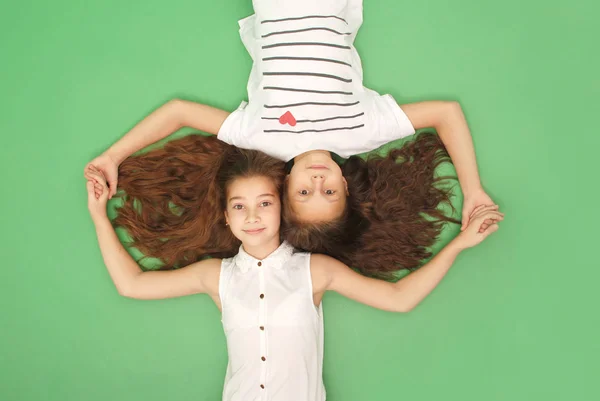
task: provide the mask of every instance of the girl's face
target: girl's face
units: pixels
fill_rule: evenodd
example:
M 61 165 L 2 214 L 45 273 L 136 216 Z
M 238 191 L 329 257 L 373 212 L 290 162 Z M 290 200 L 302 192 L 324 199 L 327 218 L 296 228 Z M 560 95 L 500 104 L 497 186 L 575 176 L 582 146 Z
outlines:
M 337 163 L 331 157 L 331 153 L 324 151 L 310 151 L 295 158 L 293 167 L 287 178 L 287 186 L 286 201 L 290 203 L 291 208 L 297 219 L 303 222 L 323 222 L 333 220 L 341 216 L 345 208 L 347 193 L 347 183 Z
M 279 194 L 275 185 L 268 177 L 251 177 L 249 178 L 239 178 L 233 181 L 227 188 L 227 204 L 225 212 L 225 218 L 234 236 L 240 240 L 246 249 L 266 245 L 279 240 L 281 205 Z

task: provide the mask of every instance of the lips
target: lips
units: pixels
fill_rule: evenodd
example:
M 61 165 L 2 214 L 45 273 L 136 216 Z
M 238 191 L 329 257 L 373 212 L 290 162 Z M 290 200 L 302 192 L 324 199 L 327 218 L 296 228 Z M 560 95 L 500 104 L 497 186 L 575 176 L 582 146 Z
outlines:
M 243 230 L 246 234 L 252 235 L 256 235 L 261 233 L 267 228 L 261 228 L 257 229 Z
M 323 170 L 328 170 L 329 168 L 324 165 L 312 165 L 308 167 L 308 169 Z

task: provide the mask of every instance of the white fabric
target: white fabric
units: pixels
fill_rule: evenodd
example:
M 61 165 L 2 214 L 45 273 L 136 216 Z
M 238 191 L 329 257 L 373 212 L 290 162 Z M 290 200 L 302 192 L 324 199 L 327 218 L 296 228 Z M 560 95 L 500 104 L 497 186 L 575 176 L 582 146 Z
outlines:
M 362 0 L 254 0 L 255 14 L 239 21 L 241 38 L 254 62 L 247 86 L 249 103 L 244 102 L 225 121 L 218 134 L 218 138 L 230 144 L 243 148 L 260 150 L 276 158 L 287 161 L 300 154 L 310 150 L 328 150 L 345 157 L 369 151 L 393 140 L 413 134 L 415 130 L 408 118 L 389 94 L 383 96 L 362 86 L 362 68 L 360 58 L 352 43 L 362 22 Z
M 222 320 L 226 336 L 229 358 L 223 394 L 223 401 L 325 401 L 325 391 L 322 378 L 323 352 L 323 321 L 321 307 L 314 306 L 309 253 L 295 253 L 292 246 L 285 242 L 264 260 L 258 260 L 247 254 L 241 246 L 237 256 L 222 261 L 219 290 L 222 307 Z

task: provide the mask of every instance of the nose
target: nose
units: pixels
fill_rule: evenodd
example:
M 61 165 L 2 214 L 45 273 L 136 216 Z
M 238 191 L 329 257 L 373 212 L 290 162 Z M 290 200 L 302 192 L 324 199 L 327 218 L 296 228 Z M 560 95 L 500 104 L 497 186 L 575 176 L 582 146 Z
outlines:
M 261 222 L 260 221 L 260 217 L 259 214 L 252 210 L 250 210 L 247 215 L 246 218 L 246 223 L 251 223 L 249 224 Z
M 316 173 L 315 173 L 311 175 L 311 180 L 314 186 L 314 190 L 318 192 L 319 191 L 320 191 L 325 179 L 324 175 Z

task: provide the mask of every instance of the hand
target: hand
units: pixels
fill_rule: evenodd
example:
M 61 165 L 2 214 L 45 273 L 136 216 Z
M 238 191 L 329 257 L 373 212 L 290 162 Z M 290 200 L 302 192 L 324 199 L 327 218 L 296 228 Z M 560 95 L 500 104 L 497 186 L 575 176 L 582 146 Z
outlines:
M 484 190 L 480 188 L 476 191 L 472 193 L 465 194 L 463 205 L 462 214 L 462 222 L 461 231 L 465 230 L 469 224 L 470 220 L 472 219 L 476 209 L 481 206 L 491 206 L 495 204 L 491 198 L 486 194 Z
M 108 183 L 109 188 L 108 199 L 111 199 L 115 193 L 116 194 L 118 178 L 118 168 L 119 164 L 114 157 L 105 152 L 87 164 L 84 170 L 84 177 L 89 180 L 94 180 L 93 176 L 91 173 L 90 166 L 92 166 L 104 176 L 103 180 Z M 99 191 L 95 191 L 96 199 L 99 199 L 100 195 Z M 94 184 L 99 184 L 96 180 Z
M 106 183 L 106 180 L 100 171 L 92 166 L 90 166 L 88 173 L 90 179 L 87 180 L 86 186 L 88 194 L 88 208 L 91 216 L 94 221 L 100 218 L 107 218 L 106 207 L 109 193 L 109 189 Z
M 455 240 L 459 245 L 463 249 L 469 248 L 479 244 L 488 236 L 498 230 L 498 222 L 502 221 L 505 215 L 497 210 L 500 208 L 496 205 L 488 206 L 482 206 L 476 208 L 473 212 L 468 225 L 465 230 L 458 235 Z

